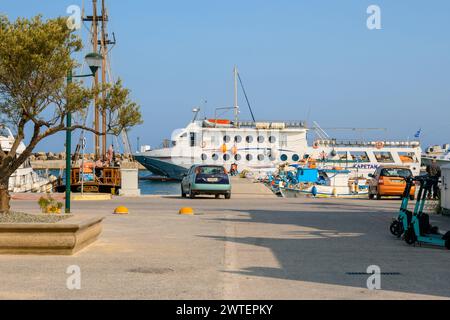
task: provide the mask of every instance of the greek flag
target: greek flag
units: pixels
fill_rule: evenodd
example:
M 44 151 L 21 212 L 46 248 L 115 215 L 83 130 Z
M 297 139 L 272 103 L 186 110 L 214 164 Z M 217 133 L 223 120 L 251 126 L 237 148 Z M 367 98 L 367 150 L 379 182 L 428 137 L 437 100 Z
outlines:
M 414 137 L 416 138 L 420 138 L 421 134 L 421 129 L 419 129 L 416 133 Z

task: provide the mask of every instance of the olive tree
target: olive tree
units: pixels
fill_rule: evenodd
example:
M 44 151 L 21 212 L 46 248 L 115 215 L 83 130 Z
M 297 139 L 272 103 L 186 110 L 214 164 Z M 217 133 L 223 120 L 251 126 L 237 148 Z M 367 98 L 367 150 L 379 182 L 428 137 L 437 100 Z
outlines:
M 8 125 L 15 135 L 13 144 L 7 149 L 3 150 L 0 144 L 0 212 L 8 212 L 10 197 L 8 191 L 8 182 L 10 177 L 25 161 L 31 154 L 38 143 L 44 139 L 61 131 L 83 129 L 101 134 L 81 123 L 75 123 L 69 128 L 64 124 L 68 113 L 85 114 L 95 94 L 102 90 L 107 90 L 105 95 L 107 98 L 100 101 L 101 107 L 110 114 L 108 128 L 112 128 L 113 133 L 118 133 L 142 122 L 139 106 L 130 100 L 128 89 L 123 88 L 120 81 L 111 86 L 104 86 L 95 90 L 85 88 L 81 82 L 66 83 L 67 73 L 78 65 L 71 55 L 82 50 L 82 40 L 68 29 L 64 18 L 49 19 L 45 21 L 39 16 L 30 19 L 22 18 L 10 22 L 6 16 L 0 16 L 0 124 Z M 21 142 L 27 143 L 25 150 L 17 152 Z

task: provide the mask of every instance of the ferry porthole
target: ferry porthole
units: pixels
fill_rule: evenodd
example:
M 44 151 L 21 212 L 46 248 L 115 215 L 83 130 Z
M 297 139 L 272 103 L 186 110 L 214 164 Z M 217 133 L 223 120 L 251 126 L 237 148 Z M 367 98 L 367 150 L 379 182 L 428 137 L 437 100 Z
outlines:
M 228 154 L 224 154 L 223 157 L 224 162 L 225 161 L 229 161 L 230 159 L 230 155 Z
M 240 161 L 241 159 L 241 155 L 240 154 L 236 154 L 234 157 L 234 158 L 236 161 Z
M 202 161 L 206 161 L 207 159 L 207 155 L 206 154 L 202 154 L 201 157 Z
M 270 136 L 269 139 L 270 144 L 271 143 L 275 143 L 276 141 L 276 137 L 274 136 Z
M 212 157 L 213 160 L 216 161 L 218 160 L 219 156 L 217 154 L 213 154 Z
M 249 161 L 250 161 L 254 158 L 253 157 L 251 154 L 247 154 L 246 156 L 246 160 Z
M 223 141 L 226 143 L 230 142 L 231 139 L 230 136 L 226 135 L 223 137 Z
M 296 162 L 299 161 L 300 158 L 299 155 L 295 154 L 292 156 L 292 160 Z
M 259 154 L 257 158 L 258 158 L 258 161 L 263 161 L 265 157 L 263 156 L 265 155 Z
M 264 136 L 258 136 L 257 141 L 259 143 L 264 143 L 265 140 Z
M 288 156 L 286 154 L 282 154 L 280 158 L 282 162 L 283 161 L 287 161 L 288 160 Z
M 248 143 L 252 143 L 253 141 L 253 137 L 251 136 L 247 136 L 246 139 L 247 144 Z
M 320 148 L 319 147 L 319 142 L 317 141 L 316 140 L 313 144 L 313 148 L 316 149 Z
M 234 141 L 237 143 L 240 143 L 242 141 L 242 137 L 239 135 L 238 135 L 234 137 Z

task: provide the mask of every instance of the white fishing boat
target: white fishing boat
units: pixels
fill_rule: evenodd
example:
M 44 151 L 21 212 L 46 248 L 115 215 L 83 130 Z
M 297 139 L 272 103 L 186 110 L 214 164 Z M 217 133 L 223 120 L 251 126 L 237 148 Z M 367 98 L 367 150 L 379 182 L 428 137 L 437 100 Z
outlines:
M 167 177 L 171 179 L 181 179 L 182 175 L 194 164 L 212 164 L 223 165 L 227 168 L 236 162 L 239 171 L 246 170 L 253 172 L 255 177 L 267 171 L 273 171 L 275 167 L 281 163 L 294 163 L 313 160 L 322 168 L 332 168 L 338 166 L 350 171 L 350 177 L 366 177 L 375 171 L 378 166 L 386 164 L 408 166 L 415 175 L 419 174 L 421 165 L 421 152 L 420 141 L 341 141 L 331 139 L 321 130 L 319 137 L 312 145 L 308 145 L 308 136 L 309 130 L 304 121 L 256 121 L 249 105 L 253 120 L 249 121 L 242 121 L 238 120 L 239 110 L 237 95 L 238 72 L 235 67 L 235 85 L 234 106 L 227 108 L 217 108 L 214 117 L 201 120 L 197 120 L 200 109 L 194 109 L 195 114 L 194 119 L 184 128 L 173 131 L 171 140 L 162 148 L 135 153 L 135 159 L 154 174 Z M 219 119 L 216 114 L 228 110 L 234 111 L 234 120 Z
M 52 182 L 57 178 L 53 177 L 46 178 L 39 175 L 33 170 L 29 159 L 27 159 L 11 176 L 9 180 L 9 191 L 17 193 L 22 192 L 52 192 Z M 0 125 L 0 140 L 2 151 L 8 152 L 11 148 L 15 140 L 13 135 L 9 128 Z M 21 154 L 25 149 L 25 144 L 21 142 L 17 150 L 17 154 Z
M 280 186 L 280 191 L 282 196 L 288 198 L 294 198 L 308 196 L 331 198 L 331 197 L 340 198 L 367 198 L 368 196 L 367 179 L 363 178 L 357 179 L 351 178 L 351 171 L 339 169 L 326 169 L 322 170 L 312 169 L 307 169 L 317 176 L 310 181 L 300 182 L 294 185 Z
M 437 145 L 427 148 L 422 156 L 422 164 L 425 166 L 431 164 L 432 161 L 435 160 L 439 166 L 443 166 L 450 165 L 450 144 L 446 144 L 442 146 Z

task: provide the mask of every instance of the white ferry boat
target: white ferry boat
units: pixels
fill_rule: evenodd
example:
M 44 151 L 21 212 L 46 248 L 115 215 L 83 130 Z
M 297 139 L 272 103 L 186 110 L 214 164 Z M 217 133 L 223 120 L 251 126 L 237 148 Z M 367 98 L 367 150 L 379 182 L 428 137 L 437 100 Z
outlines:
M 216 117 L 210 119 L 196 120 L 200 109 L 194 109 L 195 115 L 193 120 L 185 128 L 174 131 L 169 145 L 159 149 L 149 150 L 135 154 L 135 159 L 154 174 L 172 179 L 181 179 L 184 173 L 194 164 L 212 164 L 223 165 L 228 169 L 233 163 L 237 164 L 239 172 L 245 169 L 254 173 L 274 170 L 279 163 L 288 162 L 293 163 L 309 161 L 314 159 L 320 167 L 325 168 L 339 167 L 343 169 L 350 170 L 353 177 L 366 177 L 375 171 L 377 167 L 384 164 L 408 166 L 416 176 L 420 173 L 421 161 L 421 152 L 420 141 L 339 141 L 335 139 L 328 139 L 328 135 L 319 132 L 319 136 L 326 139 L 316 140 L 310 147 L 307 136 L 309 131 L 304 121 L 238 121 L 239 107 L 237 103 L 237 72 L 235 68 L 235 100 L 234 107 L 226 108 L 217 108 L 215 114 L 222 109 L 229 109 L 234 111 L 234 120 L 220 119 Z
M 422 156 L 422 164 L 425 166 L 431 164 L 432 161 L 435 160 L 439 166 L 444 166 L 450 164 L 450 144 L 446 144 L 442 146 L 437 145 L 427 148 Z
M 28 158 L 12 175 L 9 180 L 9 186 L 8 188 L 10 192 L 48 192 L 52 191 L 52 185 L 49 179 L 40 176 L 35 172 L 31 166 L 30 160 Z M 0 142 L 2 150 L 8 152 L 11 148 L 13 144 L 15 139 L 11 131 L 6 127 L 0 125 Z M 25 144 L 21 142 L 16 153 L 20 154 L 26 149 Z

